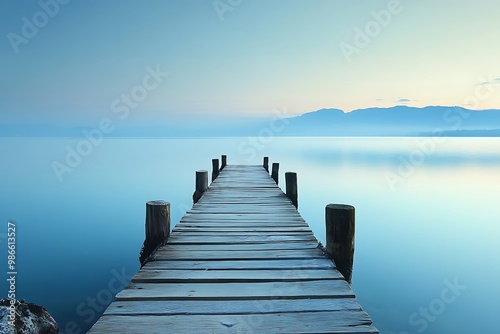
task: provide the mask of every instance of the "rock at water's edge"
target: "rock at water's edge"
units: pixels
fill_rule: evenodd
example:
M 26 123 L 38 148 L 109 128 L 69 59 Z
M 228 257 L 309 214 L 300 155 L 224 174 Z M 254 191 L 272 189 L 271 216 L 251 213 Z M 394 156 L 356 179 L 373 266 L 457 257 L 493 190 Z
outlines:
M 0 334 L 55 334 L 59 333 L 59 327 L 53 318 L 44 307 L 23 301 L 15 301 L 12 305 L 10 299 L 5 298 L 0 301 Z M 12 322 L 13 317 L 14 321 Z

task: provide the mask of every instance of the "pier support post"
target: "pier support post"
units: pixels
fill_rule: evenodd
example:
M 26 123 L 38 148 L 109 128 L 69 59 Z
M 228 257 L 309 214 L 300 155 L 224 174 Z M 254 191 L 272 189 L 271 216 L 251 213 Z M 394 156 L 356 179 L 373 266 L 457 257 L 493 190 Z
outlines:
M 266 171 L 269 172 L 269 157 L 264 157 L 263 160 L 263 166 Z
M 272 171 L 271 175 L 274 180 L 276 184 L 278 184 L 279 176 L 279 163 L 273 163 L 272 166 Z
M 208 171 L 204 170 L 199 170 L 201 171 L 196 171 L 196 180 L 195 191 L 193 194 L 193 204 L 196 204 L 203 194 L 208 188 Z
M 335 261 L 337 269 L 344 277 L 347 282 L 351 283 L 353 266 L 354 252 L 355 224 L 355 209 L 352 205 L 334 204 L 330 204 L 326 206 L 325 220 L 326 222 L 326 239 L 327 243 L 326 248 L 328 256 Z
M 160 200 L 155 201 L 150 201 L 146 203 L 145 238 L 140 256 L 141 267 L 145 265 L 155 253 L 158 247 L 160 247 L 168 238 L 170 231 L 170 203 Z
M 222 171 L 227 164 L 227 155 L 221 155 L 221 164 L 220 171 Z
M 297 173 L 293 172 L 286 172 L 285 174 L 286 190 L 286 194 L 289 198 L 294 206 L 298 209 L 298 196 L 297 177 Z
M 219 160 L 217 159 L 212 159 L 212 182 L 216 179 L 219 174 Z

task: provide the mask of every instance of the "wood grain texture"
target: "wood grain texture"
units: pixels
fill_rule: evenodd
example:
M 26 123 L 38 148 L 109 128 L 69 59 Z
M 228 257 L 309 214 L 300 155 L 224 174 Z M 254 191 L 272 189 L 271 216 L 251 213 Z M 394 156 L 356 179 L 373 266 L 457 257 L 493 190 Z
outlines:
M 267 270 L 167 270 L 153 270 L 141 271 L 132 278 L 132 283 L 212 283 L 273 282 L 320 280 L 343 279 L 343 277 L 338 271 L 330 270 L 313 270 L 289 269 L 279 270 L 275 269 Z
M 339 334 L 356 333 L 360 334 L 379 333 L 374 327 L 370 326 L 371 321 L 368 315 L 362 311 L 348 310 L 350 311 L 320 312 L 302 312 L 262 314 L 224 315 L 185 315 L 163 316 L 105 316 L 93 327 L 89 333 L 120 333 L 139 334 L 148 333 L 152 334 L 175 333 L 219 333 L 228 334 L 251 333 L 264 333 L 269 334 L 278 333 L 299 334 L 314 333 L 330 333 Z
M 282 233 L 287 232 L 303 232 L 312 233 L 312 231 L 309 227 L 305 226 L 277 226 L 279 227 L 271 226 L 253 226 L 249 224 L 242 225 L 238 226 L 228 226 L 224 224 L 216 224 L 218 225 L 208 224 L 205 225 L 201 224 L 197 224 L 181 223 L 183 224 L 178 224 L 174 227 L 173 231 L 184 232 L 257 232 L 261 233 L 276 232 Z
M 301 235 L 296 236 L 270 235 L 263 234 L 255 235 L 211 235 L 210 237 L 201 235 L 182 235 L 179 233 L 172 233 L 168 241 L 170 244 L 230 244 L 253 243 L 262 243 L 285 242 L 312 242 L 317 240 L 312 234 L 303 236 Z
M 197 314 L 201 315 L 206 314 L 255 314 L 300 312 L 306 310 L 309 312 L 328 311 L 333 312 L 333 311 L 362 310 L 356 299 L 352 298 L 336 298 L 334 299 L 297 299 L 249 300 L 231 301 L 209 300 L 191 300 L 169 301 L 116 301 L 106 310 L 105 315 L 166 315 Z
M 245 270 L 250 269 L 266 270 L 281 269 L 316 269 L 333 270 L 335 267 L 332 261 L 325 259 L 306 258 L 308 259 L 288 259 L 266 260 L 219 260 L 215 261 L 207 260 L 192 260 L 178 261 L 174 260 L 154 261 L 148 263 L 140 270 L 161 269 L 191 269 L 214 270 L 218 269 L 222 270 L 229 269 Z
M 318 248 L 318 242 L 298 243 L 293 243 L 283 242 L 281 243 L 259 244 L 199 244 L 194 247 L 188 244 L 168 244 L 162 247 L 159 251 L 160 252 L 172 250 L 181 250 L 187 252 L 194 250 L 194 248 L 197 250 L 224 250 L 233 251 L 242 250 L 249 251 L 262 250 L 303 249 L 313 249 Z
M 293 259 L 321 259 L 327 256 L 319 249 L 274 250 L 256 250 L 252 251 L 242 250 L 192 250 L 188 252 L 180 250 L 169 250 L 167 251 L 160 249 L 156 254 L 155 260 L 220 260 L 260 260 Z
M 131 283 L 123 290 L 116 295 L 116 300 L 183 300 L 187 299 L 200 300 L 206 299 L 215 300 L 266 299 L 298 299 L 321 298 L 337 298 L 354 297 L 353 293 L 346 281 L 342 280 L 318 280 L 314 281 L 302 281 L 284 282 L 280 281 L 270 282 L 262 282 L 256 283 L 252 282 L 236 283 Z

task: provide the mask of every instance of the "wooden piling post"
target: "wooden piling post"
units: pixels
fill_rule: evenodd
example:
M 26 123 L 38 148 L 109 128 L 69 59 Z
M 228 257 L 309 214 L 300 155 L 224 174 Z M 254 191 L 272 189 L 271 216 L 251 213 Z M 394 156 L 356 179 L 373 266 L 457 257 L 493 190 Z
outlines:
M 334 204 L 330 204 L 326 206 L 325 220 L 326 222 L 326 239 L 327 243 L 326 248 L 329 257 L 333 259 L 339 272 L 343 275 L 347 282 L 351 283 L 353 266 L 354 252 L 355 226 L 355 209 L 352 205 Z
M 212 182 L 216 179 L 219 174 L 219 160 L 217 159 L 212 159 Z
M 141 267 L 149 261 L 155 253 L 157 248 L 161 246 L 168 238 L 170 231 L 170 203 L 160 200 L 155 201 L 150 201 L 146 203 L 145 237 L 145 241 L 144 241 L 140 256 Z
M 227 155 L 221 155 L 221 164 L 220 171 L 222 171 L 227 164 Z
M 263 160 L 263 166 L 266 171 L 269 172 L 269 157 L 264 157 Z
M 196 171 L 196 176 L 195 191 L 193 194 L 193 204 L 197 203 L 200 198 L 201 198 L 203 194 L 208 188 L 208 171 L 204 170 L 199 170 L 201 171 Z
M 279 163 L 273 163 L 272 166 L 272 171 L 271 175 L 274 180 L 276 184 L 278 184 L 279 176 Z
M 289 198 L 294 206 L 298 209 L 298 196 L 297 177 L 297 173 L 293 172 L 286 172 L 285 174 L 286 190 L 286 194 Z

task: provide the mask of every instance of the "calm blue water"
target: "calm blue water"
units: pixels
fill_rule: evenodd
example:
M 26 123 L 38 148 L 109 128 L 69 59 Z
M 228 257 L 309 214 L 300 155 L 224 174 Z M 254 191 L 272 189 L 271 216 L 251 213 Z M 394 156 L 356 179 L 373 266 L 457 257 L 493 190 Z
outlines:
M 145 201 L 163 198 L 171 203 L 172 223 L 177 222 L 191 205 L 195 170 L 211 168 L 211 159 L 227 153 L 229 163 L 260 164 L 263 156 L 268 154 L 271 162 L 280 162 L 281 180 L 285 171 L 297 171 L 299 179 L 299 210 L 312 227 L 318 239 L 324 242 L 324 206 L 329 203 L 346 203 L 356 206 L 356 246 L 353 288 L 366 311 L 370 314 L 381 333 L 405 334 L 422 333 L 498 333 L 500 287 L 497 282 L 500 276 L 500 233 L 498 197 L 500 190 L 500 138 L 451 138 L 438 143 L 431 138 L 277 138 L 254 142 L 245 138 L 212 139 L 107 139 L 95 148 L 79 147 L 88 155 L 73 163 L 72 171 L 61 175 L 61 183 L 52 167 L 54 161 L 65 162 L 68 147 L 76 148 L 80 141 L 76 139 L 4 139 L 0 140 L 1 162 L 0 167 L 0 254 L 6 260 L 7 220 L 17 223 L 17 297 L 44 305 L 56 319 L 66 333 L 84 333 L 97 319 L 114 295 L 139 268 L 138 256 L 144 236 Z M 1 295 L 7 295 L 6 281 L 1 279 Z M 5 260 L 1 261 L 6 276 Z

